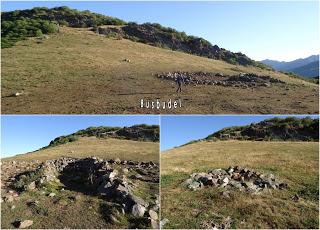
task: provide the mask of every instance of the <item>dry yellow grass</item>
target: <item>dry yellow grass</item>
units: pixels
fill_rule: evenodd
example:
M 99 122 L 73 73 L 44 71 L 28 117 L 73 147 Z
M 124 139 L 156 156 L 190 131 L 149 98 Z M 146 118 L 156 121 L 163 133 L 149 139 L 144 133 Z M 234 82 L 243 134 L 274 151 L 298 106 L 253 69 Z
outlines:
M 318 113 L 318 85 L 289 77 L 280 73 L 272 72 L 252 67 L 234 66 L 224 62 L 159 48 L 127 40 L 117 40 L 104 37 L 84 29 L 63 28 L 59 34 L 54 35 L 38 44 L 36 39 L 31 39 L 19 42 L 14 47 L 2 50 L 2 113 L 141 113 Z M 200 71 L 221 72 L 225 74 L 235 74 L 241 72 L 248 72 L 271 75 L 288 83 L 287 87 L 274 86 L 269 88 L 263 87 L 259 89 L 242 89 L 217 86 L 188 86 L 182 94 L 176 94 L 173 83 L 156 79 L 152 74 L 176 70 L 189 71 Z M 139 108 L 141 98 L 152 99 L 160 98 L 162 100 L 182 98 L 183 108 L 175 110 L 157 111 L 148 110 Z M 23 91 L 24 95 L 17 97 L 6 97 L 10 94 Z M 131 59 L 130 63 L 124 62 L 123 59 Z
M 206 223 L 212 222 L 219 223 L 226 217 L 230 216 L 232 220 L 232 228 L 317 228 L 319 224 L 318 219 L 319 215 L 318 198 L 319 190 L 319 144 L 314 142 L 272 142 L 221 141 L 217 142 L 199 142 L 174 149 L 161 153 L 161 172 L 162 218 L 168 218 L 170 221 L 166 228 L 201 228 Z M 226 168 L 233 165 L 238 165 L 247 167 L 261 172 L 272 173 L 279 179 L 288 183 L 288 189 L 268 192 L 258 196 L 252 195 L 237 191 L 232 191 L 230 199 L 226 199 L 221 196 L 221 188 L 212 188 L 195 191 L 191 191 L 185 188 L 181 184 L 193 172 L 202 172 L 216 168 Z M 291 199 L 297 193 L 301 198 L 297 203 Z
M 127 140 L 123 140 L 111 138 L 105 139 L 99 139 L 95 137 L 82 137 L 77 141 L 37 151 L 8 158 L 2 159 L 8 161 L 6 160 L 26 161 L 35 160 L 44 161 L 50 159 L 56 159 L 63 156 L 80 158 L 85 157 L 93 156 L 100 157 L 106 159 L 112 159 L 119 158 L 123 160 L 148 161 L 159 162 L 159 142 L 146 142 Z

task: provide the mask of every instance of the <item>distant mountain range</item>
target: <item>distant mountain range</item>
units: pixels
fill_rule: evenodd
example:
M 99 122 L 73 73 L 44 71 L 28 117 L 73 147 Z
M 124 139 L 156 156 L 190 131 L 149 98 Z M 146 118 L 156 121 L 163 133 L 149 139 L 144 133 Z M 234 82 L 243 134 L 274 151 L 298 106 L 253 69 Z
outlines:
M 303 58 L 297 59 L 293 61 L 288 62 L 282 61 L 270 60 L 268 59 L 261 61 L 262 63 L 270 66 L 279 71 L 292 72 L 301 76 L 306 77 L 318 77 L 319 75 L 319 55 L 313 55 L 306 58 Z

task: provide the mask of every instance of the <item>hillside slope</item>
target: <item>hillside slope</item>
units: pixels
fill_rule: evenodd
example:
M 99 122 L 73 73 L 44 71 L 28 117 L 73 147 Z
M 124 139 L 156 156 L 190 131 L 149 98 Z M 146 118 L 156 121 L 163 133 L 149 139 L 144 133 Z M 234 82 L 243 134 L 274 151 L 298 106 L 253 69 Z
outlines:
M 100 138 L 92 137 L 81 137 L 76 141 L 36 151 L 7 158 L 1 160 L 8 161 L 29 161 L 36 160 L 43 161 L 51 159 L 56 159 L 62 157 L 73 157 L 78 158 L 94 156 L 103 158 L 104 159 L 112 159 L 119 158 L 123 160 L 150 161 L 159 162 L 159 143 L 155 142 L 145 142 L 129 140 L 124 140 L 113 138 L 104 139 Z
M 267 119 L 263 121 L 245 126 L 240 126 L 225 128 L 212 134 L 205 138 L 205 140 L 226 140 L 230 139 L 245 140 L 279 140 L 302 141 L 319 141 L 319 119 L 305 118 L 301 118 L 289 117 L 287 118 L 277 118 Z
M 25 39 L 27 37 L 38 37 L 44 34 L 50 34 L 59 32 L 59 25 L 80 28 L 84 28 L 93 27 L 93 31 L 104 34 L 108 36 L 114 36 L 127 38 L 136 41 L 174 50 L 178 50 L 193 54 L 226 61 L 233 64 L 248 65 L 252 65 L 264 67 L 262 63 L 258 63 L 252 60 L 242 53 L 234 53 L 219 47 L 202 38 L 187 35 L 172 28 L 164 27 L 156 23 L 146 23 L 139 25 L 133 22 L 127 23 L 117 18 L 91 12 L 87 10 L 81 11 L 64 6 L 51 8 L 41 7 L 36 7 L 31 9 L 19 10 L 1 13 L 2 23 L 2 32 L 1 47 L 6 48 L 11 46 L 17 41 Z M 121 25 L 121 27 L 99 27 L 107 25 Z
M 18 42 L 14 47 L 2 50 L 2 113 L 9 113 L 172 113 L 318 113 L 318 87 L 314 84 L 290 77 L 280 73 L 269 71 L 254 67 L 248 67 L 232 65 L 222 61 L 205 58 L 134 42 L 125 39 L 119 40 L 102 36 L 87 29 L 75 29 L 62 27 L 59 34 L 50 35 L 47 39 L 30 39 Z M 262 87 L 258 89 L 245 89 L 230 87 L 214 86 L 189 86 L 180 94 L 175 94 L 174 83 L 155 79 L 154 74 L 178 70 L 192 72 L 203 71 L 221 73 L 228 75 L 243 73 L 253 73 L 261 75 L 268 75 L 287 82 L 285 86 Z M 141 98 L 148 99 L 174 100 L 180 98 L 183 104 L 181 108 L 174 110 L 155 110 L 140 108 L 140 102 Z M 17 92 L 21 92 L 22 96 L 11 96 Z M 129 63 L 122 60 L 129 59 Z
M 200 142 L 166 151 L 161 154 L 161 174 L 162 218 L 166 218 L 170 221 L 163 228 L 207 228 L 214 223 L 219 226 L 224 223 L 228 223 L 229 228 L 317 228 L 319 223 L 318 216 L 319 173 L 318 164 L 319 159 L 317 142 L 260 142 L 226 141 L 224 142 Z M 194 172 L 204 172 L 215 169 L 225 169 L 237 165 L 263 173 L 271 173 L 276 177 L 288 184 L 288 188 L 283 190 L 270 190 L 260 195 L 253 195 L 232 189 L 228 195 L 223 195 L 225 190 L 221 188 L 208 188 L 192 191 L 184 187 L 182 183 Z

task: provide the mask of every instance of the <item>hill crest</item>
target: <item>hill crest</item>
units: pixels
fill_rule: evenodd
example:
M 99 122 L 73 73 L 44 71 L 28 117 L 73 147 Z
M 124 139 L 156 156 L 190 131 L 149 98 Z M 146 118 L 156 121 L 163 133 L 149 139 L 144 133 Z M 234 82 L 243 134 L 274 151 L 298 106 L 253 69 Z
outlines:
M 76 141 L 81 137 L 86 137 L 109 138 L 113 138 L 131 140 L 140 141 L 144 141 L 159 142 L 159 126 L 155 125 L 148 125 L 142 124 L 140 125 L 136 125 L 129 127 L 110 127 L 106 126 L 94 127 L 89 127 L 68 135 L 63 135 L 56 138 L 50 142 L 48 146 L 41 148 L 44 149 Z
M 265 120 L 257 123 L 253 123 L 249 125 L 245 126 L 238 126 L 226 128 L 212 134 L 205 138 L 207 140 L 213 140 L 217 139 L 224 140 L 232 139 L 241 140 L 259 140 L 268 141 L 272 140 L 297 141 L 315 141 L 319 140 L 319 120 L 310 118 L 299 118 L 290 117 L 286 118 L 274 118 Z
M 257 123 L 253 123 L 249 125 L 243 126 L 235 126 L 224 128 L 210 135 L 203 139 L 191 141 L 183 145 L 195 143 L 201 141 L 234 140 L 269 141 L 319 141 L 319 119 L 313 119 L 309 117 L 303 118 L 288 117 L 286 118 L 275 118 L 267 119 Z

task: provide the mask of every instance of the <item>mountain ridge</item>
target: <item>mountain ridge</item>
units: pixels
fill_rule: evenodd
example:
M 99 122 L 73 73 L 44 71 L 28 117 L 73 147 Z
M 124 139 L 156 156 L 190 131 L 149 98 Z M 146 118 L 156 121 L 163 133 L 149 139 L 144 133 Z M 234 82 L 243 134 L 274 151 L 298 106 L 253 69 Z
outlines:
M 296 60 L 285 62 L 287 61 L 279 61 L 267 59 L 260 61 L 263 63 L 270 66 L 276 70 L 280 71 L 291 72 L 292 72 L 301 76 L 306 77 L 315 77 L 319 76 L 319 55 L 311 55 L 310 57 L 304 58 L 294 59 Z

